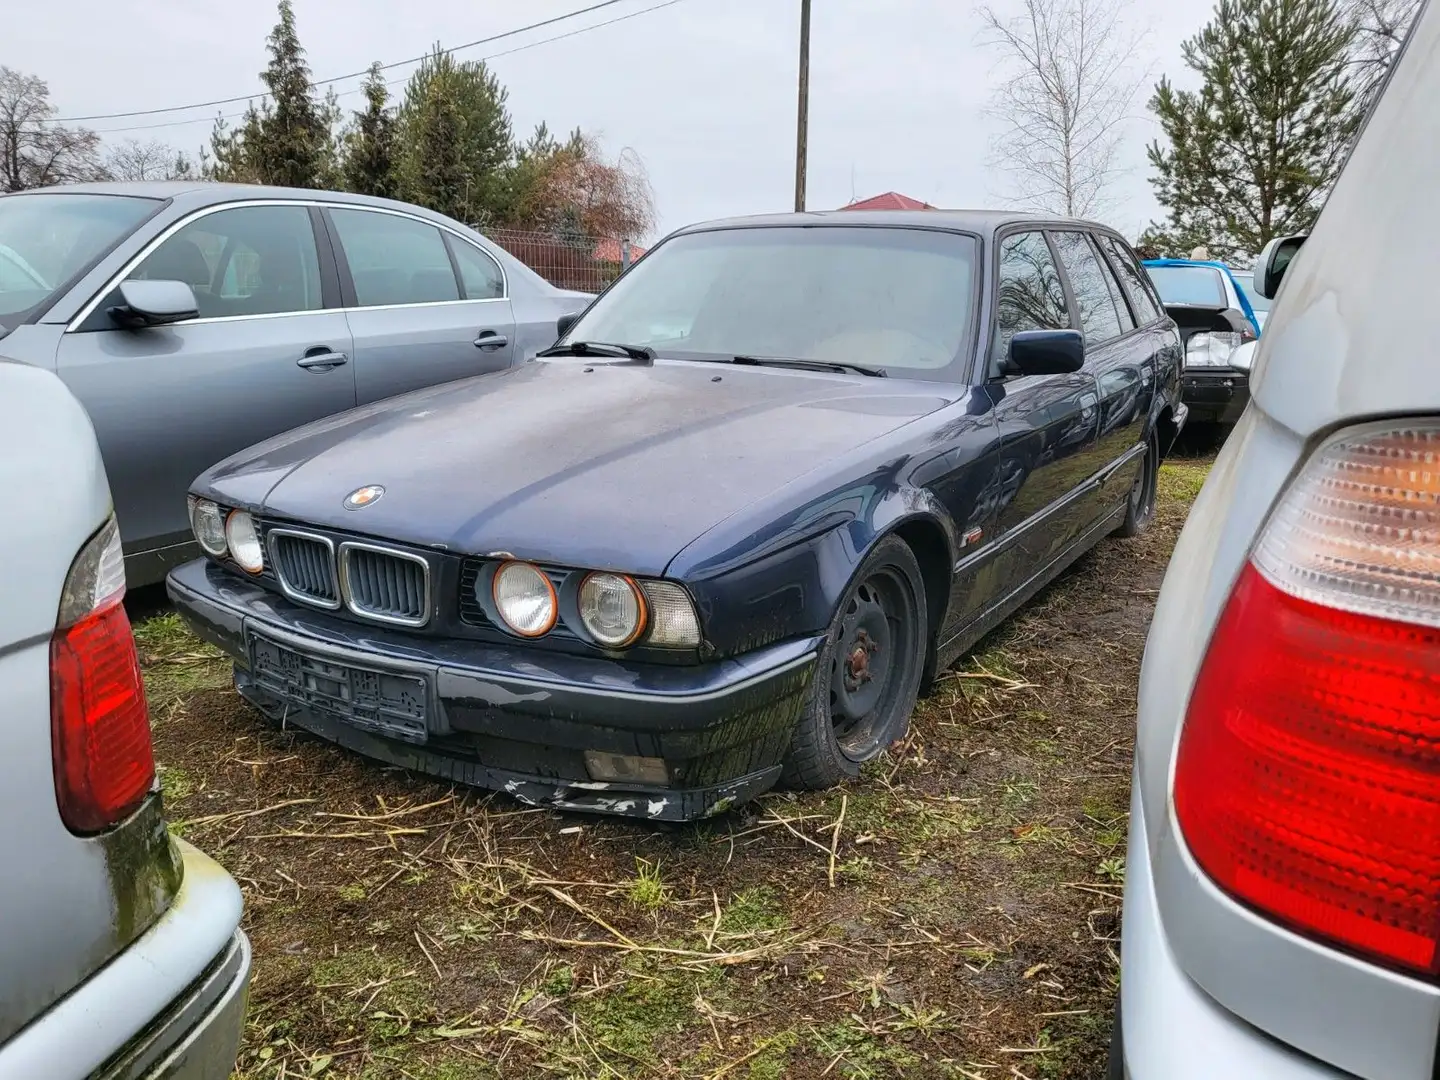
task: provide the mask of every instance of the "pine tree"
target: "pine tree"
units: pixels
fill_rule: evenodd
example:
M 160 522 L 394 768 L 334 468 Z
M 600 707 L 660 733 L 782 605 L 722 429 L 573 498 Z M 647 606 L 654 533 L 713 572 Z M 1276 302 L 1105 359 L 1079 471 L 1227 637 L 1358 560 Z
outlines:
M 1361 119 L 1357 90 L 1347 68 L 1355 44 L 1356 24 L 1335 0 L 1218 0 L 1211 23 L 1182 46 L 1185 63 L 1205 80 L 1199 92 L 1179 91 L 1162 78 L 1149 105 L 1160 121 L 1168 149 L 1156 140 L 1148 149 L 1157 199 L 1169 214 L 1165 225 L 1152 223 L 1140 242 L 1173 255 L 1203 244 L 1220 260 L 1255 255 L 1272 237 L 1308 230 L 1336 178 Z
M 332 129 L 338 112 L 333 93 L 323 102 L 314 97 L 304 50 L 299 42 L 291 0 L 279 0 L 279 20 L 266 41 L 272 59 L 260 76 L 268 91 L 258 110 L 252 103 L 238 129 L 230 130 L 217 120 L 204 173 L 212 179 L 306 188 L 324 187 L 334 180 L 334 139 Z
M 459 63 L 437 46 L 408 82 L 399 117 L 399 173 L 404 197 L 455 218 L 471 222 L 505 216 L 509 200 L 508 168 L 514 153 L 511 124 L 506 104 L 507 92 L 482 62 Z
M 363 87 L 367 105 L 364 111 L 355 113 L 351 127 L 344 140 L 344 156 L 341 171 L 343 185 L 347 190 L 380 197 L 393 197 L 398 193 L 394 156 L 396 149 L 394 112 L 389 108 L 389 95 L 378 60 L 372 66 Z

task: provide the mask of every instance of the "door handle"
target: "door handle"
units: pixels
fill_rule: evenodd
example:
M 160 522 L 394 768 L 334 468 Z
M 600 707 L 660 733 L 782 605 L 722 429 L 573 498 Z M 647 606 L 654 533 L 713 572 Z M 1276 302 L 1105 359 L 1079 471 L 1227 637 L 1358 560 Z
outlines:
M 492 351 L 509 345 L 508 337 L 496 333 L 492 331 L 482 331 L 473 343 L 478 348 Z
M 298 367 L 314 371 L 327 371 L 344 364 L 348 362 L 348 356 L 344 353 L 327 349 L 309 350 L 297 363 Z

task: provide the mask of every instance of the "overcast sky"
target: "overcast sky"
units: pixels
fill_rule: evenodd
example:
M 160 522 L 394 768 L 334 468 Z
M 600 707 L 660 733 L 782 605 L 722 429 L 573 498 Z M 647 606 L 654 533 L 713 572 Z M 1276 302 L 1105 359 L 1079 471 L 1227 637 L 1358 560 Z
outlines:
M 656 197 L 661 233 L 698 219 L 792 207 L 799 0 L 690 0 L 503 57 L 494 54 L 653 6 L 661 0 L 626 0 L 603 11 L 458 54 L 465 58 L 487 58 L 507 88 L 517 135 L 543 120 L 560 133 L 578 126 L 599 134 L 610 151 L 633 147 L 647 166 Z M 987 166 L 993 123 L 985 113 L 997 57 L 978 43 L 980 22 L 968 0 L 813 0 L 809 207 L 831 208 L 890 189 L 951 208 L 1004 205 L 1003 180 Z M 276 11 L 269 3 L 209 0 L 153 0 L 149 3 L 65 0 L 26 5 L 23 16 L 6 20 L 0 63 L 47 79 L 56 106 L 65 117 L 154 108 L 256 92 Z M 464 0 L 294 0 L 300 37 L 317 80 L 420 54 L 433 42 L 460 44 L 586 6 L 586 0 L 527 0 L 526 4 Z M 1129 21 L 1147 35 L 1135 63 L 1155 76 L 1137 96 L 1112 223 L 1133 237 L 1158 211 L 1150 192 L 1142 147 L 1157 131 L 1143 108 L 1155 77 L 1181 74 L 1180 42 L 1207 21 L 1214 0 L 1133 0 Z M 191 152 L 206 140 L 214 113 L 243 109 L 242 105 L 162 116 L 90 122 L 97 131 L 193 118 L 192 124 L 106 134 L 107 140 L 158 138 Z M 350 92 L 340 104 L 357 109 L 361 98 Z

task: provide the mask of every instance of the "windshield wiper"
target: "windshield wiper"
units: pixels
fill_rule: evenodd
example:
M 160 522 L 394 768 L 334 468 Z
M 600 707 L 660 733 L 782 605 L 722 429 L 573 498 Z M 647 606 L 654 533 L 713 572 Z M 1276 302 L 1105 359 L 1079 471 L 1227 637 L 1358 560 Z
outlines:
M 851 372 L 871 377 L 888 377 L 888 371 L 883 368 L 845 362 L 784 357 L 737 355 L 732 358 L 732 363 L 754 366 L 774 366 L 810 370 L 831 371 L 839 373 Z
M 644 346 L 602 342 L 575 341 L 555 346 L 537 353 L 537 357 L 568 356 L 618 356 L 640 361 L 654 362 L 657 354 L 654 349 Z

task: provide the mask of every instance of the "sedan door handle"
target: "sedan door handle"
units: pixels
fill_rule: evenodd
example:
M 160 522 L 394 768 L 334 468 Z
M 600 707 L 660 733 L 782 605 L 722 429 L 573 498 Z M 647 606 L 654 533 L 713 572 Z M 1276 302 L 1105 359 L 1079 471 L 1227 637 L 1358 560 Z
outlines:
M 502 348 L 509 344 L 507 336 L 490 331 L 482 331 L 473 343 L 475 347 L 485 350 L 493 350 Z
M 342 352 L 325 349 L 320 351 L 310 351 L 296 362 L 299 367 L 314 371 L 327 371 L 344 364 L 348 363 L 348 356 Z

